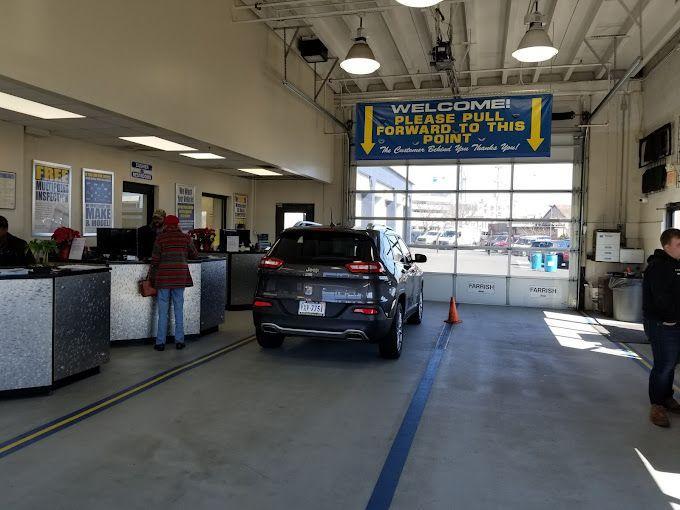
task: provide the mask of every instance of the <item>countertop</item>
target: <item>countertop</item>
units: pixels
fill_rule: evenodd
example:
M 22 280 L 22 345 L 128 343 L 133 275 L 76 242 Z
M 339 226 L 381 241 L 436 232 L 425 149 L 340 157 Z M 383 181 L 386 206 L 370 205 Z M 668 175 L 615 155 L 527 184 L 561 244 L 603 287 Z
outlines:
M 51 273 L 41 274 L 35 274 L 31 272 L 26 275 L 0 275 L 0 280 L 34 279 L 50 279 L 68 276 L 89 274 L 107 272 L 111 270 L 107 267 L 102 266 L 102 267 L 83 269 L 54 269 Z

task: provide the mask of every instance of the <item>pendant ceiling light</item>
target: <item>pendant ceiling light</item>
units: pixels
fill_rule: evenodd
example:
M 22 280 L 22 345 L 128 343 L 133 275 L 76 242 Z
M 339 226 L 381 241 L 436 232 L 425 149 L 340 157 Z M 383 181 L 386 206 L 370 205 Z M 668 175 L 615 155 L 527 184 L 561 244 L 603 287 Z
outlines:
M 527 14 L 524 21 L 530 26 L 520 42 L 517 50 L 512 53 L 513 58 L 521 62 L 528 62 L 532 63 L 541 62 L 551 59 L 559 52 L 554 46 L 544 27 L 544 19 L 542 15 L 538 10 L 538 1 L 536 0 L 534 12 Z
M 357 36 L 354 40 L 354 43 L 348 52 L 346 58 L 341 62 L 340 66 L 347 72 L 351 74 L 360 75 L 370 74 L 377 70 L 380 66 L 368 44 L 366 38 L 363 33 L 363 21 L 361 18 L 360 25 L 357 31 Z
M 397 0 L 397 2 L 403 5 L 414 8 L 424 8 L 433 6 L 440 3 L 443 0 Z

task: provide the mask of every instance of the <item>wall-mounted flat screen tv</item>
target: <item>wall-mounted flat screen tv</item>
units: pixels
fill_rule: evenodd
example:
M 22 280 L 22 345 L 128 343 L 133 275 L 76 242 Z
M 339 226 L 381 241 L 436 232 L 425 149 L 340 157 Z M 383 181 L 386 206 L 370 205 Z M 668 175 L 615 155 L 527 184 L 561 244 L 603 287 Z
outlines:
M 639 167 L 643 167 L 651 163 L 653 163 L 667 156 L 671 155 L 671 124 L 668 123 L 639 141 Z

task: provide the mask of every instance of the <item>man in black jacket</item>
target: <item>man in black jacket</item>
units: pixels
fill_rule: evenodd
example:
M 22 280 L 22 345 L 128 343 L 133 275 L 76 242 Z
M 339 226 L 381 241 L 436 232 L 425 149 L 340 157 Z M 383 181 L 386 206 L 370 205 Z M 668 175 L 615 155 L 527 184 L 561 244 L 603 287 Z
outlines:
M 649 382 L 649 395 L 651 403 L 650 420 L 656 425 L 662 427 L 670 427 L 668 412 L 680 414 L 680 405 L 673 397 L 673 389 L 675 369 L 680 361 L 680 229 L 667 229 L 661 236 L 662 249 L 657 249 L 648 260 L 648 266 L 644 275 L 643 307 L 645 331 L 651 343 L 654 361 Z
M 10 234 L 8 230 L 9 225 L 7 220 L 4 216 L 0 216 L 0 266 L 22 266 L 35 263 L 34 257 L 28 248 L 27 243 L 23 240 Z

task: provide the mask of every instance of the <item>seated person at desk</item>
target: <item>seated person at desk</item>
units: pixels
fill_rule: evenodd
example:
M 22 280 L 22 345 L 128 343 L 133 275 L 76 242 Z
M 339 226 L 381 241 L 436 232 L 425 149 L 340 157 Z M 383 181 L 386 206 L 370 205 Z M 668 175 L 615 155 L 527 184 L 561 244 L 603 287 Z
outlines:
M 8 221 L 4 216 L 0 216 L 0 266 L 23 266 L 35 263 L 33 255 L 28 248 L 27 243 L 23 240 L 8 233 Z
M 140 227 L 137 231 L 138 245 L 138 257 L 141 259 L 147 259 L 151 258 L 154 245 L 156 238 L 163 230 L 163 223 L 167 213 L 162 209 L 156 209 L 153 213 L 151 224 Z

